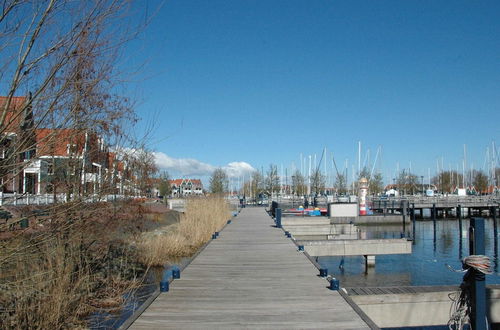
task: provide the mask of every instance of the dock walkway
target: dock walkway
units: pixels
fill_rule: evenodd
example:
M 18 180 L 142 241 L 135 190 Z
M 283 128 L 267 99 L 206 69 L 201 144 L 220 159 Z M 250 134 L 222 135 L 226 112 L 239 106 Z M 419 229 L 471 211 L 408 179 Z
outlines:
M 181 278 L 173 281 L 170 286 L 170 291 L 159 295 L 155 300 L 132 325 L 129 329 L 255 329 L 259 328 L 300 329 L 369 329 L 369 327 L 338 292 L 327 289 L 327 282 L 318 276 L 318 271 L 314 266 L 296 247 L 292 241 L 284 235 L 282 230 L 272 227 L 272 221 L 263 208 L 245 208 L 223 231 L 218 238 L 212 241 L 192 262 L 181 274 Z

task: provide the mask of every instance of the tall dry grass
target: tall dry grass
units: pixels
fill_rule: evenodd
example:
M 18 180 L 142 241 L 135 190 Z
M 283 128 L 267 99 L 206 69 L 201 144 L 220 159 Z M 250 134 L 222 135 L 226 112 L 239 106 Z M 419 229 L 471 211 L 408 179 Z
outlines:
M 123 301 L 122 294 L 137 284 L 135 266 L 131 251 L 125 242 L 117 240 L 117 235 L 124 235 L 137 226 L 137 220 L 131 217 L 109 217 L 110 211 L 101 207 L 100 212 L 87 213 L 88 208 L 83 206 L 82 211 L 73 210 L 71 214 L 73 220 L 69 221 L 66 215 L 55 216 L 51 224 L 38 231 L 31 228 L 0 240 L 0 329 L 46 329 L 85 328 L 87 315 L 100 308 L 118 308 Z M 124 206 L 124 211 L 137 214 L 137 208 Z
M 142 262 L 148 265 L 155 266 L 163 266 L 171 257 L 183 257 L 192 255 L 204 244 L 211 239 L 212 234 L 216 231 L 220 230 L 231 216 L 229 206 L 226 200 L 220 196 L 188 199 L 184 215 L 182 215 L 179 223 L 171 226 L 169 231 L 154 235 L 148 235 L 143 237 L 138 245 Z

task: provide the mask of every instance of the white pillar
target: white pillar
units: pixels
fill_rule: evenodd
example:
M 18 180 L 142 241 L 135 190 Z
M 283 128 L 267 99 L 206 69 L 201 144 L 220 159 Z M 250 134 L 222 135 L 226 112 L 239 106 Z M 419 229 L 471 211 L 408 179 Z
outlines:
M 375 267 L 375 255 L 364 255 L 365 263 L 365 270 L 369 270 L 367 269 L 369 268 Z
M 38 173 L 38 180 L 37 191 L 37 195 L 40 195 L 41 193 L 41 169 Z

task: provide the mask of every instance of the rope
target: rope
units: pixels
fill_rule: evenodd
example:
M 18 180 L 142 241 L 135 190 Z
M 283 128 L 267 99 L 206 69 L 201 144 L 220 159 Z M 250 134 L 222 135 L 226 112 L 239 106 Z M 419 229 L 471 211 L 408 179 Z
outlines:
M 491 269 L 491 261 L 490 257 L 483 255 L 473 255 L 462 258 L 462 270 L 457 270 L 452 267 L 448 264 L 445 264 L 447 268 L 454 272 L 461 273 L 465 273 L 470 269 L 474 269 L 484 274 L 489 275 L 494 273 Z
M 463 258 L 462 262 L 463 264 L 463 268 L 467 270 L 471 268 L 472 268 L 482 273 L 487 275 L 492 274 L 492 271 L 490 267 L 491 263 L 489 257 L 484 255 L 472 255 L 464 258 Z
M 462 259 L 463 270 L 456 270 L 451 267 L 452 266 L 446 265 L 449 269 L 455 272 L 466 272 L 461 283 L 459 291 L 451 293 L 448 295 L 452 303 L 450 310 L 450 318 L 448 322 L 448 326 L 450 330 L 464 329 L 465 325 L 471 326 L 470 324 L 471 320 L 470 320 L 472 301 L 471 284 L 475 276 L 473 270 L 475 270 L 484 274 L 492 274 L 492 271 L 490 267 L 490 257 L 483 255 L 471 255 Z

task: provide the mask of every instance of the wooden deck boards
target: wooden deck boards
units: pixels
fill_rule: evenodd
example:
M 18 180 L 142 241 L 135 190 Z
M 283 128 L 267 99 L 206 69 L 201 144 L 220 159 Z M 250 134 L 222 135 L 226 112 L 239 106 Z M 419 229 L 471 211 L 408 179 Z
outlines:
M 219 238 L 211 242 L 192 262 L 181 274 L 181 279 L 174 280 L 171 284 L 169 292 L 161 294 L 132 325 L 130 329 L 226 329 L 247 328 L 314 329 L 370 329 L 367 325 L 338 293 L 327 289 L 327 282 L 317 276 L 318 271 L 302 253 L 298 252 L 295 245 L 278 229 L 272 227 L 272 221 L 262 208 L 245 208 L 233 222 L 224 229 Z

